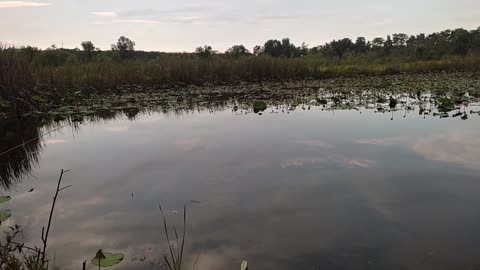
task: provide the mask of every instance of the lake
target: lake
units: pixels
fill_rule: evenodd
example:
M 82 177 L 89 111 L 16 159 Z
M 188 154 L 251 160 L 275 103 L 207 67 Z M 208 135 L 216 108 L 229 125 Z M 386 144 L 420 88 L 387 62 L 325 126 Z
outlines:
M 168 250 L 159 205 L 165 209 L 167 221 L 182 228 L 183 206 L 187 203 L 187 230 L 185 260 L 190 268 L 198 257 L 198 269 L 238 269 L 244 259 L 252 269 L 467 269 L 479 263 L 480 215 L 480 115 L 468 112 L 468 120 L 463 121 L 458 117 L 443 118 L 420 114 L 418 104 L 412 105 L 414 110 L 380 111 L 363 107 L 347 110 L 330 110 L 321 106 L 299 106 L 290 112 L 288 106 L 269 107 L 261 116 L 241 107 L 234 112 L 233 103 L 211 108 L 171 111 L 142 111 L 135 115 L 116 114 L 112 116 L 86 118 L 80 123 L 61 121 L 37 129 L 38 122 L 26 120 L 12 122 L 3 126 L 1 152 L 44 133 L 51 132 L 2 158 L 2 194 L 12 195 L 12 200 L 0 206 L 12 209 L 12 218 L 5 223 L 23 225 L 25 243 L 40 245 L 41 227 L 46 225 L 60 169 L 71 170 L 63 177 L 63 184 L 73 186 L 61 192 L 55 213 L 49 243 L 49 255 L 61 269 L 80 269 L 83 261 L 90 260 L 98 249 L 125 253 L 125 260 L 114 269 L 159 269 Z M 461 111 L 478 111 L 480 107 L 471 105 Z

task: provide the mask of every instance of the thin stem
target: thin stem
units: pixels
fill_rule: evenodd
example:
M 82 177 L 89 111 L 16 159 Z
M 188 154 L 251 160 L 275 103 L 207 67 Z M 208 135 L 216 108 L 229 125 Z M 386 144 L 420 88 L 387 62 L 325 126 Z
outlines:
M 64 173 L 69 172 L 62 169 L 59 178 L 56 191 L 53 200 L 50 213 L 46 231 L 44 235 L 44 228 L 42 228 L 42 236 L 43 246 L 41 254 L 41 263 L 42 269 L 44 268 L 45 264 L 45 258 L 47 246 L 48 238 L 54 211 L 56 203 L 57 198 L 59 193 L 62 189 L 60 187 L 61 183 Z

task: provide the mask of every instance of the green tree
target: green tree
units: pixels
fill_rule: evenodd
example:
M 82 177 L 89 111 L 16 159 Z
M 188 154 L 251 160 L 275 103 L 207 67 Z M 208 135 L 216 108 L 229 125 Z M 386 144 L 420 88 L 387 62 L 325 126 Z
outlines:
M 124 36 L 121 36 L 118 40 L 116 44 L 112 44 L 111 49 L 112 47 L 112 51 L 118 51 L 120 55 L 121 59 L 124 59 L 133 55 L 131 54 L 134 52 L 135 42 Z
M 408 35 L 403 33 L 394 34 L 393 35 L 393 45 L 394 47 L 398 47 L 402 48 L 405 47 L 408 39 Z
M 467 30 L 463 29 L 457 29 L 452 32 L 451 40 L 453 48 L 453 52 L 456 54 L 463 55 L 463 56 L 467 54 L 470 47 L 470 43 L 471 39 L 470 33 Z
M 202 47 L 197 47 L 195 51 L 195 52 L 199 57 L 204 58 L 208 58 L 212 55 L 216 53 L 217 52 L 213 50 L 211 46 L 206 45 Z
M 257 56 L 263 53 L 263 50 L 262 46 L 258 45 L 257 45 L 255 46 L 254 46 L 253 50 L 253 54 Z
M 392 39 L 390 35 L 388 35 L 386 40 L 384 44 L 384 51 L 387 56 L 390 55 L 392 47 L 393 47 L 393 43 Z
M 379 48 L 379 47 L 383 47 L 385 42 L 385 39 L 380 37 L 377 37 L 372 40 L 372 47 Z
M 354 49 L 355 53 L 360 54 L 365 54 L 368 50 L 369 49 L 365 38 L 363 37 L 358 37 L 353 47 L 354 47 Z
M 264 53 L 273 57 L 279 57 L 282 55 L 283 51 L 283 49 L 282 42 L 281 42 L 277 40 L 268 40 L 264 45 L 262 49 L 263 53 Z
M 251 54 L 249 50 L 243 45 L 234 45 L 225 52 L 225 54 L 230 56 L 237 57 L 249 55 Z
M 81 42 L 81 45 L 85 55 L 86 59 L 91 59 L 96 48 L 95 48 L 94 44 L 90 41 L 85 41 Z

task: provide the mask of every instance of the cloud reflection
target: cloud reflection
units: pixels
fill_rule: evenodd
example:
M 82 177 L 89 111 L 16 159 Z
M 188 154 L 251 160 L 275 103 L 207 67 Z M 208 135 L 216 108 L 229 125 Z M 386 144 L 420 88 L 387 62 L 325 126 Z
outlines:
M 466 167 L 476 168 L 476 169 L 480 168 L 480 137 L 480 133 L 473 131 L 454 131 L 449 133 L 436 134 L 425 136 L 405 136 L 365 139 L 355 140 L 355 143 L 378 146 L 393 146 L 398 145 L 406 147 L 415 153 L 429 160 L 459 164 Z

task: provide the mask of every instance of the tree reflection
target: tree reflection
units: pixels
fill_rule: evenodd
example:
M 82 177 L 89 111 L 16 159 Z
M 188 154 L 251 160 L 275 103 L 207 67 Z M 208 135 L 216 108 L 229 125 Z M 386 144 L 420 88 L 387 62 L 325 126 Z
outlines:
M 25 175 L 30 173 L 32 166 L 35 166 L 38 162 L 38 157 L 39 153 L 42 148 L 37 119 L 24 119 L 20 120 L 10 120 L 0 122 L 0 153 L 5 153 L 0 156 L 0 187 L 8 191 L 12 186 L 14 184 L 21 180 Z

